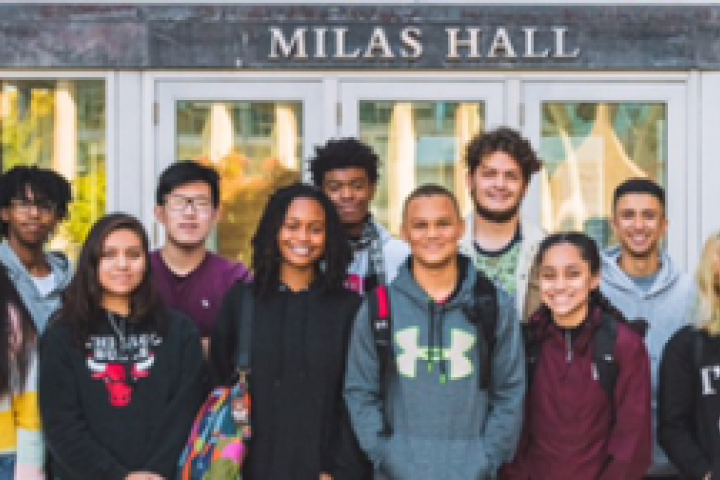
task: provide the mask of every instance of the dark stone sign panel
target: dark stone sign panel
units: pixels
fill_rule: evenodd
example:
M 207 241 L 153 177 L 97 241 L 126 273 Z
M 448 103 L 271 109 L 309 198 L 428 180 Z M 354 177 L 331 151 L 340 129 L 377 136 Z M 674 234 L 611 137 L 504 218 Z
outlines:
M 400 6 L 206 5 L 100 5 L 0 5 L 0 68 L 185 69 L 407 69 L 508 70 L 517 69 L 568 70 L 655 70 L 720 69 L 720 6 L 556 6 L 422 5 Z

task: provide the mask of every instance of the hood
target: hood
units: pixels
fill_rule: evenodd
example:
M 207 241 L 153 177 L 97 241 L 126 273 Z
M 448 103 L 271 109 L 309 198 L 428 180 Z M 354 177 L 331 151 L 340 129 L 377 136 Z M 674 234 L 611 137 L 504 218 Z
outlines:
M 621 268 L 618 262 L 622 251 L 620 246 L 616 246 L 607 249 L 601 253 L 602 265 L 602 279 L 610 285 L 620 290 L 633 291 L 637 291 L 638 287 L 635 284 Z M 649 297 L 660 293 L 670 288 L 678 282 L 681 276 L 681 272 L 677 268 L 665 250 L 661 251 L 661 268 L 653 285 L 647 293 Z
M 392 283 L 392 286 L 402 293 L 409 299 L 423 308 L 427 308 L 430 299 L 428 295 L 417 282 L 414 277 L 411 270 L 412 260 L 411 255 L 402 265 L 399 269 L 396 277 Z M 448 308 L 462 307 L 471 303 L 476 272 L 475 268 L 470 267 L 471 263 L 470 259 L 464 255 L 458 253 L 458 265 L 462 279 L 460 284 L 456 289 L 453 295 L 445 305 Z
M 57 283 L 57 290 L 62 290 L 69 284 L 72 274 L 70 262 L 66 255 L 60 252 L 48 252 L 46 257 Z M 27 270 L 10 246 L 7 241 L 3 241 L 0 245 L 0 261 L 7 268 L 10 278 L 15 279 L 28 274 Z
M 394 238 L 387 229 L 386 229 L 379 223 L 373 219 L 372 222 L 374 225 L 379 236 L 381 245 L 383 246 L 389 242 L 394 239 Z

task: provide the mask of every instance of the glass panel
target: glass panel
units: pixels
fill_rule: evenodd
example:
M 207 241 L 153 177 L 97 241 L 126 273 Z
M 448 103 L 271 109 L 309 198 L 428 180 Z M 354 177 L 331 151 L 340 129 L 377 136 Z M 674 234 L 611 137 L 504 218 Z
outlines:
M 373 206 L 374 216 L 395 234 L 399 233 L 402 207 L 405 198 L 418 185 L 425 183 L 439 183 L 457 194 L 464 213 L 469 209 L 470 201 L 465 184 L 465 169 L 462 162 L 465 146 L 474 135 L 484 129 L 485 117 L 484 103 L 361 101 L 359 107 L 361 139 L 375 150 L 380 157 L 382 163 L 378 187 Z
M 66 251 L 74 259 L 92 224 L 106 211 L 106 117 L 105 84 L 103 80 L 0 80 L 0 166 L 3 172 L 17 165 L 36 165 L 46 168 L 51 168 L 68 178 L 72 182 L 74 202 L 70 207 L 69 221 L 63 223 L 51 243 L 50 248 Z
M 177 159 L 193 159 L 215 167 L 221 174 L 222 214 L 217 230 L 209 240 L 210 248 L 224 256 L 248 263 L 251 259 L 250 242 L 270 194 L 279 187 L 287 185 L 300 179 L 300 169 L 303 147 L 302 102 L 244 102 L 233 101 L 217 103 L 193 101 L 179 101 L 176 105 L 177 134 L 176 139 Z
M 613 190 L 621 183 L 630 177 L 647 177 L 665 186 L 667 158 L 667 106 L 663 103 L 544 103 L 542 110 L 542 129 L 541 152 L 545 165 L 542 175 L 542 224 L 548 231 L 567 230 L 583 230 L 591 236 L 603 247 L 612 243 L 610 221 Z

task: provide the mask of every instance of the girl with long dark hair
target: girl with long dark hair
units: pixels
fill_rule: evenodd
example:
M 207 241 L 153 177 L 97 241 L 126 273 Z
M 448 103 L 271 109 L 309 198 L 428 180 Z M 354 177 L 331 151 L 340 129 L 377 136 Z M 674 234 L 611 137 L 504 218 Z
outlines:
M 252 241 L 254 284 L 238 284 L 227 294 L 211 343 L 211 365 L 216 382 L 230 384 L 235 373 L 239 331 L 245 331 L 239 325 L 248 309 L 242 302 L 249 298 L 253 303 L 250 334 L 250 357 L 251 437 L 248 456 L 243 466 L 243 480 L 307 480 L 351 478 L 353 456 L 344 454 L 353 451 L 352 438 L 342 397 L 342 384 L 350 327 L 360 303 L 360 297 L 342 287 L 352 253 L 337 213 L 327 197 L 320 191 L 304 184 L 296 184 L 278 190 L 270 199 Z
M 206 393 L 202 353 L 198 333 L 189 318 L 164 310 L 151 284 L 147 234 L 139 221 L 132 216 L 118 213 L 106 216 L 94 225 L 81 251 L 75 276 L 64 294 L 62 309 L 57 313 L 40 342 L 40 406 L 55 475 L 64 480 L 159 480 L 172 478 L 194 416 Z
M 37 379 L 36 330 L 31 318 L 16 289 L 10 280 L 4 267 L 0 266 L 0 340 L 0 409 L 0 478 L 5 479 L 15 478 L 24 480 L 43 479 L 44 450 L 37 399 Z
M 529 385 L 523 431 L 514 462 L 504 469 L 502 478 L 516 480 L 574 480 L 578 479 L 637 480 L 643 477 L 651 462 L 651 424 L 649 359 L 642 338 L 599 291 L 601 261 L 596 243 L 584 233 L 570 232 L 550 235 L 540 244 L 536 259 L 542 305 L 531 318 L 527 327 L 527 345 Z

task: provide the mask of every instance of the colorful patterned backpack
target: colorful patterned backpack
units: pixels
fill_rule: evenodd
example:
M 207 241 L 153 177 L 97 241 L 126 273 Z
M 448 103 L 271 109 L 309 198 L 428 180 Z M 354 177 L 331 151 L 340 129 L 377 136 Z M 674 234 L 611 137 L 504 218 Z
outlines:
M 242 464 L 247 452 L 247 442 L 251 436 L 250 421 L 250 397 L 249 386 L 250 344 L 253 306 L 252 290 L 248 288 L 243 290 L 242 312 L 238 328 L 237 381 L 229 387 L 218 387 L 213 390 L 197 415 L 188 440 L 180 459 L 178 469 L 178 480 L 241 480 Z

